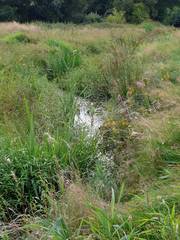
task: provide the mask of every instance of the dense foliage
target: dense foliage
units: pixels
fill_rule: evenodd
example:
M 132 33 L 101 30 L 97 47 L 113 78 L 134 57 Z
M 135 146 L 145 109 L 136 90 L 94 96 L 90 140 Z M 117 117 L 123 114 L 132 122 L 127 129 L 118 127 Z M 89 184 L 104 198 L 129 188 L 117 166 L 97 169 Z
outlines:
M 114 8 L 125 13 L 126 21 L 131 22 L 139 23 L 141 22 L 149 17 L 156 20 L 164 21 L 169 24 L 179 26 L 180 24 L 178 16 L 173 16 L 179 13 L 178 9 L 180 5 L 180 0 L 173 0 L 175 1 L 167 0 L 105 0 L 63 0 L 19 0 L 15 1 L 11 0 L 0 0 L 0 21 L 10 21 L 15 20 L 24 22 L 28 21 L 37 20 L 52 22 L 62 21 L 69 22 L 77 22 L 77 23 L 86 21 L 87 17 L 86 16 L 92 13 L 97 14 L 103 17 L 111 14 Z

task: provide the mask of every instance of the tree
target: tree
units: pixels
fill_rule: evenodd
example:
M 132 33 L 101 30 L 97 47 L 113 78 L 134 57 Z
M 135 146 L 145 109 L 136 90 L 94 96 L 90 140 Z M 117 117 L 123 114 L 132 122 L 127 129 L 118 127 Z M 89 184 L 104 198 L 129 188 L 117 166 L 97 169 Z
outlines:
M 124 11 L 125 13 L 125 17 L 128 23 L 129 22 L 131 21 L 133 9 L 135 2 L 134 0 L 114 0 L 114 7 L 119 11 Z
M 145 20 L 149 18 L 149 10 L 145 4 L 143 3 L 138 3 L 134 4 L 132 13 L 131 22 L 136 23 L 138 24 L 143 22 Z
M 5 5 L 1 7 L 0 10 L 0 21 L 11 21 L 16 20 L 16 8 L 10 7 L 12 6 Z
M 62 5 L 63 20 L 67 22 L 71 21 L 74 22 L 79 23 L 83 21 L 86 10 L 87 4 L 87 0 L 64 0 L 63 4 Z
M 78 23 L 84 21 L 85 15 L 93 12 L 98 14 L 102 16 L 112 13 L 112 9 L 115 8 L 119 11 L 123 11 L 125 13 L 125 17 L 128 22 L 133 22 L 136 16 L 142 14 L 145 19 L 149 13 L 149 15 L 154 20 L 164 21 L 165 16 L 167 16 L 167 8 L 169 12 L 176 6 L 180 6 L 180 0 L 0 0 L 0 21 L 10 21 L 15 20 L 23 22 L 35 20 L 47 21 L 51 22 L 60 21 L 70 22 L 70 21 Z M 177 9 L 174 13 L 178 14 Z M 148 14 L 144 14 L 147 11 Z
M 89 0 L 87 5 L 87 9 L 88 13 L 93 12 L 98 13 L 100 15 L 104 15 L 106 14 L 108 10 L 113 8 L 113 1 L 105 0 Z
M 167 24 L 172 25 L 176 27 L 180 27 L 180 7 L 176 6 L 175 5 L 172 9 L 168 8 L 166 11 L 166 13 L 164 19 L 164 23 Z
M 11 8 L 12 10 L 8 13 L 12 15 L 12 11 L 14 11 L 14 15 L 12 20 L 26 21 L 37 20 L 54 21 L 58 21 L 62 17 L 61 12 L 61 5 L 62 7 L 63 0 L 15 0 L 17 1 L 11 0 L 0 0 L 0 5 L 4 10 L 5 6 L 8 6 L 10 10 Z M 8 15 L 7 18 L 9 17 Z
M 48 21 L 52 22 L 53 21 L 59 21 L 63 19 L 61 8 L 64 1 L 65 0 L 34 0 L 36 1 L 31 1 L 31 3 L 29 7 L 29 18 L 32 19 Z
M 158 8 L 158 13 L 156 19 L 160 21 L 163 21 L 165 17 L 166 13 L 166 12 L 168 8 L 171 9 L 175 6 L 180 6 L 180 0 L 158 0 L 157 4 L 156 5 L 157 10 Z

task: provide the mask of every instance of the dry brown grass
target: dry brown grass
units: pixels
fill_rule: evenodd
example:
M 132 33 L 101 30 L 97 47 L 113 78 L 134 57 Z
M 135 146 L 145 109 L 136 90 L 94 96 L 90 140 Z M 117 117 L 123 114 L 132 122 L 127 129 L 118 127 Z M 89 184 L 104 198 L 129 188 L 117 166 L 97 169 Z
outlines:
M 91 215 L 90 205 L 97 206 L 102 208 L 106 208 L 107 204 L 98 198 L 95 198 L 92 193 L 88 186 L 85 186 L 79 183 L 72 183 L 67 189 L 62 200 L 62 213 L 66 221 L 73 229 L 77 229 L 77 228 L 82 220 L 82 219 L 90 217 Z
M 40 27 L 36 26 L 38 25 L 30 24 L 21 24 L 14 21 L 15 22 L 0 23 L 0 27 L 1 31 L 0 35 L 1 33 L 2 35 L 6 33 L 10 33 L 20 31 L 36 32 L 39 32 L 40 31 Z
M 114 27 L 108 28 L 99 28 L 95 26 L 88 25 L 84 26 L 76 26 L 74 25 L 66 27 L 55 27 L 51 29 L 35 24 L 22 24 L 15 22 L 10 22 L 6 23 L 0 23 L 0 27 L 1 31 L 0 35 L 4 35 L 7 34 L 14 32 L 24 31 L 25 32 L 32 37 L 38 39 L 42 39 L 44 40 L 52 38 L 67 41 L 75 44 L 76 45 L 81 45 L 81 44 L 85 45 L 86 43 L 100 41 L 106 41 L 115 39 L 120 37 L 125 34 L 130 35 L 133 33 L 136 34 L 141 34 L 143 33 L 143 29 L 137 27 L 135 32 L 134 30 L 134 26 L 128 25 L 121 26 L 121 28 Z

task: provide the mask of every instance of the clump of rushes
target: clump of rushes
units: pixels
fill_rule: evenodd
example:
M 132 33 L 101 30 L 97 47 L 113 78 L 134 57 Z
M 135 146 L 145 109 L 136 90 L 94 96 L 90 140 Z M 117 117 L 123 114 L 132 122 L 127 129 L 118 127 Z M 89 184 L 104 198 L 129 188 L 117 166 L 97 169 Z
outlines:
M 87 60 L 86 63 L 81 66 L 73 71 L 69 72 L 66 76 L 65 79 L 60 80 L 59 82 L 62 87 L 67 90 L 70 83 L 71 82 L 75 83 L 76 89 L 76 94 L 82 97 L 89 98 L 93 100 L 102 100 L 110 98 L 109 85 L 109 84 L 103 76 L 103 75 L 100 69 L 100 66 L 94 64 L 94 62 L 90 61 Z
M 46 43 L 49 47 L 49 52 L 46 61 L 46 65 L 47 75 L 48 79 L 56 79 L 60 78 L 63 74 L 80 65 L 81 61 L 81 59 L 79 51 L 76 49 L 72 49 L 72 47 L 62 41 L 50 40 Z
M 146 81 L 144 81 L 143 72 L 143 66 L 141 58 L 137 54 L 137 50 L 140 45 L 143 41 L 143 37 L 139 38 L 135 36 L 126 36 L 116 40 L 116 41 L 112 47 L 111 55 L 109 57 L 107 69 L 105 74 L 106 78 L 109 78 L 112 83 L 111 95 L 117 100 L 120 96 L 124 100 L 128 99 L 130 104 L 134 107 L 140 106 L 144 106 L 147 108 L 150 106 L 151 102 L 147 93 L 145 89 L 146 87 Z
M 136 82 L 138 81 L 142 81 L 143 73 L 142 64 L 140 60 L 135 54 L 136 46 L 131 47 L 129 42 L 127 41 L 129 40 L 123 40 L 125 41 L 121 41 L 115 42 L 117 43 L 112 46 L 112 52 L 111 57 L 109 61 L 108 72 L 109 75 L 112 80 L 113 87 L 112 90 L 112 94 L 116 96 L 116 97 L 119 95 L 125 98 L 127 98 L 128 92 L 130 87 L 135 87 Z
M 97 142 L 93 139 L 87 139 L 87 135 L 76 136 L 69 127 L 59 129 L 60 132 L 57 137 L 52 136 L 48 133 L 45 134 L 43 142 L 39 143 L 34 131 L 33 119 L 30 113 L 29 118 L 29 128 L 27 132 L 26 139 L 19 138 L 12 144 L 10 140 L 3 136 L 0 151 L 0 173 L 1 177 L 0 188 L 0 210 L 1 208 L 0 218 L 4 220 L 9 220 L 15 217 L 16 215 L 25 213 L 35 213 L 37 210 L 43 214 L 43 207 L 47 204 L 47 200 L 45 196 L 48 192 L 50 188 L 55 197 L 59 196 L 62 192 L 64 188 L 63 176 L 68 180 L 66 181 L 71 181 L 71 173 L 76 173 L 82 177 L 85 180 L 95 167 L 96 153 Z

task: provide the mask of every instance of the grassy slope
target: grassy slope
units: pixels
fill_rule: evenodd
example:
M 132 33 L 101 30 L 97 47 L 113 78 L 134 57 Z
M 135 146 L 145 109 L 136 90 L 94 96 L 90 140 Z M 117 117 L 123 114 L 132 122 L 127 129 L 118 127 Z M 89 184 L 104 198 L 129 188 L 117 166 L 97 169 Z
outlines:
M 179 239 L 180 193 L 179 185 L 180 167 L 179 143 L 180 137 L 179 110 L 180 90 L 179 86 L 180 44 L 180 35 L 178 30 L 152 24 L 150 33 L 147 24 L 140 26 L 122 25 L 121 27 L 73 26 L 56 25 L 48 27 L 44 25 L 21 25 L 14 23 L 0 24 L 0 90 L 1 152 L 1 181 L 0 204 L 1 216 L 4 221 L 9 222 L 18 215 L 24 214 L 15 221 L 5 227 L 1 237 L 5 239 L 47 239 L 48 235 L 50 239 L 142 239 Z M 104 151 L 113 150 L 115 167 L 105 166 L 98 160 L 97 143 L 96 139 L 87 139 L 86 134 L 81 131 L 77 134 L 72 125 L 74 114 L 76 110 L 74 98 L 77 94 L 88 98 L 109 99 L 104 105 L 110 113 L 101 131 L 104 137 L 104 147 L 98 146 Z M 118 101 L 120 92 L 126 95 L 127 111 L 135 117 L 129 120 L 127 116 L 119 113 L 119 108 L 123 108 L 122 103 Z M 41 218 L 30 220 L 37 210 L 40 214 Z M 139 81 L 144 84 L 140 89 L 135 85 Z M 66 92 L 59 95 L 58 86 Z M 74 62 L 67 66 L 63 61 Z M 135 47 L 135 53 L 128 53 Z M 49 44 L 49 39 L 57 41 Z M 86 202 L 91 202 L 93 206 L 88 206 Z M 32 217 L 25 215 L 26 210 Z M 125 86 L 122 81 L 128 79 Z M 118 194 L 120 186 L 122 194 Z M 115 190 L 115 194 L 111 190 L 112 186 Z M 43 208 L 39 207 L 43 200 Z M 22 222 L 25 229 L 20 228 Z M 123 60 L 127 58 L 130 64 Z M 38 222 L 33 225 L 28 222 Z M 65 60 L 59 62 L 60 57 Z M 64 70 L 59 72 L 59 67 Z M 121 41 L 122 35 L 125 40 Z

